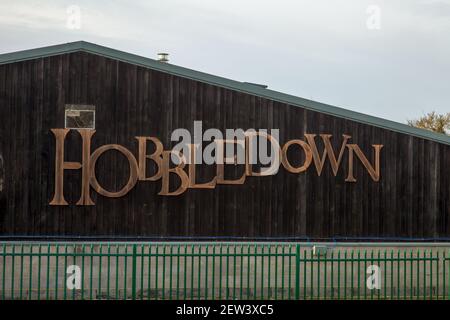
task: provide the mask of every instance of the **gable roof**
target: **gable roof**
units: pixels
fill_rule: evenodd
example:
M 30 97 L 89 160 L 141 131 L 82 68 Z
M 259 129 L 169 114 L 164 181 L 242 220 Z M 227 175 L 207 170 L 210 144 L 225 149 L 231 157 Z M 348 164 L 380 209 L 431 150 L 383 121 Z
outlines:
M 372 116 L 330 105 L 271 90 L 254 84 L 236 81 L 221 77 L 166 63 L 162 63 L 152 59 L 121 51 L 91 43 L 83 41 L 79 41 L 63 44 L 3 54 L 0 54 L 0 65 L 10 63 L 69 53 L 81 51 L 106 57 L 159 71 L 237 91 L 304 108 L 310 110 L 346 119 L 373 126 L 434 141 L 445 144 L 450 145 L 450 136 L 448 136 L 430 131 L 413 127 L 400 123 Z

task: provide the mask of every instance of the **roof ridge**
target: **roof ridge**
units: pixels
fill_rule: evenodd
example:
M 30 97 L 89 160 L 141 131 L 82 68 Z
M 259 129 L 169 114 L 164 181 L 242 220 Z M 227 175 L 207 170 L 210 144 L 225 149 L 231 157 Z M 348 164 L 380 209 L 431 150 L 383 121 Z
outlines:
M 78 51 L 82 51 L 145 67 L 159 71 L 194 80 L 207 83 L 237 91 L 296 106 L 306 109 L 377 127 L 394 131 L 445 144 L 450 145 L 450 136 L 423 129 L 416 128 L 405 124 L 349 110 L 339 107 L 295 96 L 250 84 L 229 79 L 171 64 L 163 63 L 153 59 L 122 51 L 81 40 L 78 41 L 32 49 L 2 54 L 0 54 L 0 65 L 10 63 L 69 53 Z

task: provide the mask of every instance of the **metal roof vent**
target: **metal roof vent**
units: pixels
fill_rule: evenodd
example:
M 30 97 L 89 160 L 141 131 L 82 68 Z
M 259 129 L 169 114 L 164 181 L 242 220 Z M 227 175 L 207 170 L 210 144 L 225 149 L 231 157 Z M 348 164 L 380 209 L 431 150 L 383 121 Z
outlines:
M 261 84 L 249 82 L 244 82 L 242 83 L 251 85 L 265 89 L 269 87 L 268 86 L 264 84 Z
M 157 60 L 161 62 L 166 63 L 170 60 L 168 58 L 169 54 L 167 53 L 158 53 L 157 55 L 158 59 Z

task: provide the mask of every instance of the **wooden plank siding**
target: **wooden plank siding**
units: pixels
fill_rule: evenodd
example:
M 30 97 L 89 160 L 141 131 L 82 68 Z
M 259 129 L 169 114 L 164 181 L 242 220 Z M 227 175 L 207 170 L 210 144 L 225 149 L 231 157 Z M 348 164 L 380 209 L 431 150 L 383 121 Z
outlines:
M 324 114 L 251 95 L 83 52 L 78 52 L 0 65 L 0 153 L 4 160 L 4 181 L 0 196 L 0 236 L 100 236 L 156 237 L 169 240 L 174 237 L 275 238 L 300 238 L 319 239 L 342 238 L 435 238 L 450 238 L 450 146 L 432 141 Z M 303 139 L 305 133 L 327 133 L 333 135 L 333 147 L 339 150 L 342 134 L 352 135 L 351 142 L 358 144 L 366 155 L 372 156 L 372 144 L 384 144 L 381 154 L 381 180 L 375 183 L 355 158 L 355 183 L 345 182 L 347 158 L 346 152 L 336 178 L 327 160 L 321 176 L 317 175 L 314 164 L 303 174 L 291 174 L 281 167 L 277 175 L 266 177 L 247 177 L 244 185 L 219 185 L 213 190 L 189 190 L 177 197 L 157 196 L 162 182 L 140 182 L 123 198 L 105 198 L 92 190 L 91 195 L 96 206 L 74 206 L 81 193 L 81 170 L 66 170 L 64 192 L 70 206 L 49 206 L 54 190 L 55 142 L 50 128 L 64 128 L 64 104 L 90 104 L 96 107 L 96 133 L 92 141 L 92 150 L 104 144 L 114 143 L 122 145 L 137 155 L 136 136 L 155 136 L 161 140 L 165 149 L 173 148 L 170 133 L 177 128 L 185 128 L 192 132 L 194 120 L 203 120 L 203 129 L 250 128 L 280 128 L 280 143 L 293 139 Z M 119 190 L 128 178 L 128 164 L 123 156 L 110 152 L 101 157 L 97 166 L 97 178 L 107 190 Z M 81 138 L 72 131 L 66 140 L 65 161 L 81 161 Z M 213 177 L 215 167 L 198 167 L 198 182 L 208 181 Z M 235 168 L 226 167 L 226 175 L 238 177 L 244 170 L 241 165 Z M 289 155 L 292 162 L 298 164 L 303 159 L 293 150 Z M 320 153 L 324 146 L 317 140 Z

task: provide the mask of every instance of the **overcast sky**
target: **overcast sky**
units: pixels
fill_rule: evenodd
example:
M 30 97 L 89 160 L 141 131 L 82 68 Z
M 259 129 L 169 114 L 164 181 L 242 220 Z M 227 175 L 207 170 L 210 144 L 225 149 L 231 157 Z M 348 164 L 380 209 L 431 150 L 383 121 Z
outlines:
M 152 58 L 160 51 L 169 52 L 171 63 L 240 81 L 246 81 L 267 84 L 271 89 L 401 122 L 418 117 L 429 111 L 450 112 L 450 0 L 373 0 L 249 1 L 240 0 L 202 1 L 173 0 L 101 1 L 44 1 L 0 0 L 0 53 L 15 51 L 79 40 L 84 40 Z

